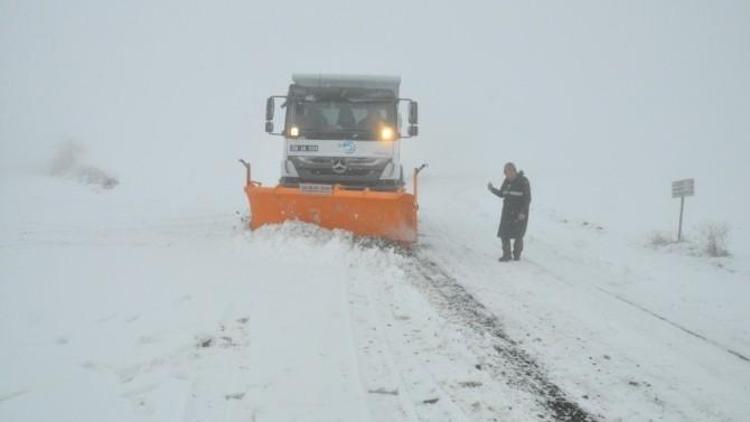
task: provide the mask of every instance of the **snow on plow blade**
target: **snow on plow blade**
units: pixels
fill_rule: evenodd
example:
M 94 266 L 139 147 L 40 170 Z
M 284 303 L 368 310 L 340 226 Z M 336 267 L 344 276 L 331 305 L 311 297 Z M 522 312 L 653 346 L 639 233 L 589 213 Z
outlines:
M 296 220 L 314 224 L 329 229 L 343 229 L 361 236 L 384 238 L 400 243 L 412 244 L 417 240 L 417 204 L 415 196 L 404 191 L 386 192 L 363 190 L 349 190 L 335 186 L 321 185 L 302 185 L 298 188 L 288 187 L 262 187 L 252 182 L 245 187 L 251 210 L 250 228 L 254 230 L 266 224 L 277 224 L 289 220 Z

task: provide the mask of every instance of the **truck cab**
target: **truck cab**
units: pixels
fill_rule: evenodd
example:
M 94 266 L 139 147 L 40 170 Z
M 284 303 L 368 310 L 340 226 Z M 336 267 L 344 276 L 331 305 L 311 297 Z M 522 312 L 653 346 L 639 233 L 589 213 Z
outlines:
M 385 76 L 294 74 L 287 95 L 268 97 L 266 112 L 266 132 L 284 137 L 284 153 L 281 168 L 280 185 L 290 187 L 308 184 L 337 185 L 350 189 L 366 189 L 386 191 L 402 190 L 404 185 L 404 174 L 400 159 L 400 140 L 418 135 L 418 125 L 417 103 L 411 99 L 399 98 L 400 77 Z M 285 111 L 282 130 L 274 133 L 274 116 L 277 106 Z M 399 105 L 408 103 L 408 125 L 404 135 Z

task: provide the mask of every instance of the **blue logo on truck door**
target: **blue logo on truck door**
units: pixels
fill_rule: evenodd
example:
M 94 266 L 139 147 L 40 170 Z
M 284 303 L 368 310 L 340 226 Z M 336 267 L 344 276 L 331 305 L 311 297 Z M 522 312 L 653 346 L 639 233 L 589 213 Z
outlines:
M 339 142 L 338 146 L 341 151 L 347 154 L 352 154 L 357 151 L 356 150 L 356 144 L 351 140 L 347 140 L 345 141 Z

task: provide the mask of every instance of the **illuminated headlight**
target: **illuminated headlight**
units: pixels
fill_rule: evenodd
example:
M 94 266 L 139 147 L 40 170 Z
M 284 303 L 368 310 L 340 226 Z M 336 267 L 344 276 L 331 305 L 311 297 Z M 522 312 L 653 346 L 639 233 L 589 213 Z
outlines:
M 292 126 L 289 131 L 290 138 L 291 137 L 298 137 L 299 135 L 299 128 L 296 126 Z
M 385 126 L 381 129 L 380 138 L 383 141 L 391 141 L 394 139 L 395 135 L 394 129 L 388 126 Z

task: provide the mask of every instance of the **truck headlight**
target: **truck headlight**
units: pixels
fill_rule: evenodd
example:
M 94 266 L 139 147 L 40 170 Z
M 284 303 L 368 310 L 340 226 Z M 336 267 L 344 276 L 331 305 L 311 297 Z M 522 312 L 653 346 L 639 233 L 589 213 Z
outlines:
M 380 135 L 380 139 L 383 141 L 391 141 L 394 139 L 395 135 L 394 129 L 388 126 L 385 126 L 381 128 Z
M 291 137 L 295 137 L 295 138 L 299 136 L 299 128 L 296 126 L 292 126 L 289 131 L 290 138 Z

